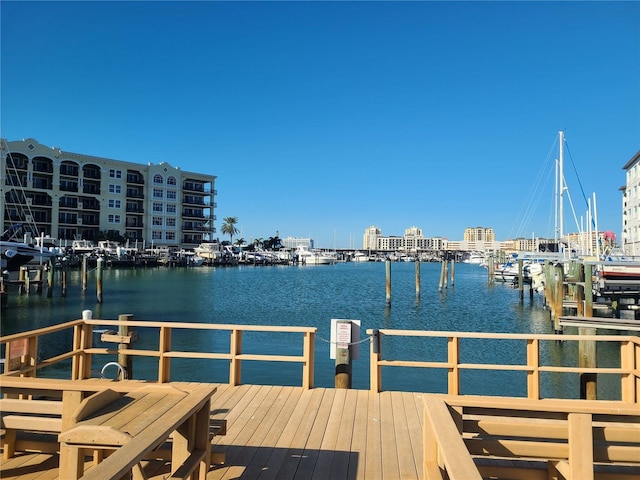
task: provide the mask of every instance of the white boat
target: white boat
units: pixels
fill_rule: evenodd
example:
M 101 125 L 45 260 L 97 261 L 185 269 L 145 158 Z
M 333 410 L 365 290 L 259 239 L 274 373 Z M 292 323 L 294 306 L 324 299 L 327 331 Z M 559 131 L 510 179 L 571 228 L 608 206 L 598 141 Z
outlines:
M 6 241 L 2 240 L 0 243 L 0 255 L 2 270 L 14 271 L 18 271 L 21 266 L 29 263 L 44 264 L 48 263 L 52 258 L 57 256 L 57 254 L 46 249 L 22 242 L 12 241 Z
M 222 257 L 222 253 L 221 248 L 219 243 L 215 242 L 206 242 L 201 244 L 194 249 L 195 254 L 203 258 L 207 262 L 212 262 L 218 260 Z
M 463 259 L 463 263 L 474 264 L 479 265 L 485 263 L 485 257 L 483 253 L 479 252 L 471 252 L 470 254 Z
M 95 251 L 96 247 L 92 241 L 80 239 L 72 240 L 72 246 L 71 248 L 73 253 L 77 255 L 91 254 Z
M 366 254 L 362 252 L 358 251 L 355 251 L 351 259 L 351 261 L 356 262 L 368 262 L 370 257 Z
M 295 253 L 298 263 L 304 265 L 325 265 L 332 264 L 336 263 L 337 259 L 334 253 L 324 252 L 314 250 L 310 250 L 305 246 L 298 246 Z

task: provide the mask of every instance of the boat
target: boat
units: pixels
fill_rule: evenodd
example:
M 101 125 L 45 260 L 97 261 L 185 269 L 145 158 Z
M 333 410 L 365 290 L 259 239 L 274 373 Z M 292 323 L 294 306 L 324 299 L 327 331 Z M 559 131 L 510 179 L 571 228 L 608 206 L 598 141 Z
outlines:
M 222 256 L 222 251 L 219 243 L 215 242 L 204 242 L 194 249 L 195 254 L 200 257 L 204 259 L 205 262 L 210 263 L 220 260 Z
M 87 254 L 89 255 L 93 253 L 97 247 L 92 241 L 81 239 L 74 239 L 72 243 L 71 249 L 73 254 L 78 255 L 83 255 Z
M 38 246 L 30 242 L 30 235 L 25 235 L 24 241 L 18 241 L 16 238 L 17 233 L 22 231 L 22 224 L 17 224 L 10 227 L 3 233 L 0 242 L 0 260 L 2 271 L 18 271 L 20 267 L 29 263 L 43 264 L 47 263 L 53 258 L 58 256 L 57 252 L 51 251 L 45 247 L 43 242 Z
M 335 264 L 337 261 L 336 254 L 314 250 L 310 250 L 305 246 L 298 246 L 295 252 L 295 255 L 298 263 L 304 265 L 324 265 Z
M 483 253 L 479 252 L 471 252 L 463 259 L 463 263 L 473 264 L 480 265 L 484 263 L 485 261 L 485 257 Z
M 358 251 L 355 251 L 351 259 L 351 261 L 356 262 L 368 262 L 370 257 L 366 254 L 362 252 Z

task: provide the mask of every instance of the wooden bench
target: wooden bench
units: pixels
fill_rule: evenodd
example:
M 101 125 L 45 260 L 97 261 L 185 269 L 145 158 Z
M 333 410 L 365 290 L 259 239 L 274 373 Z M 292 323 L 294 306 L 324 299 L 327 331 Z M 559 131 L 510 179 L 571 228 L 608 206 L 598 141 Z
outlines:
M 0 412 L 2 435 L 3 461 L 13 457 L 16 451 L 40 451 L 57 452 L 57 435 L 62 429 L 62 403 L 61 401 L 6 398 L 0 398 Z M 34 435 L 25 436 L 17 435 L 21 432 L 30 432 Z
M 425 406 L 424 470 L 426 479 L 444 478 L 444 472 L 452 478 L 484 478 L 488 477 L 541 479 L 560 478 L 584 480 L 602 478 L 610 479 L 640 477 L 640 406 L 618 402 L 560 400 L 496 399 L 427 395 L 424 400 Z
M 59 435 L 61 452 L 60 473 L 65 479 L 74 480 L 82 476 L 84 464 L 83 449 L 100 450 L 116 450 L 103 461 L 89 470 L 83 478 L 87 479 L 120 478 L 129 471 L 136 478 L 145 478 L 140 462 L 172 435 L 171 479 L 205 479 L 210 463 L 210 400 L 215 390 L 215 386 L 202 384 L 186 392 L 167 385 L 148 386 L 117 397 L 106 391 L 83 400 L 74 415 L 77 424 Z

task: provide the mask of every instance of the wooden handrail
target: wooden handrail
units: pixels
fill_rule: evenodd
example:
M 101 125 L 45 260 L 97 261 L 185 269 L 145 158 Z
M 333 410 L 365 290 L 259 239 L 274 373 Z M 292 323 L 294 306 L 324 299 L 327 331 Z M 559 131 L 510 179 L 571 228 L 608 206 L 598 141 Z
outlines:
M 301 385 L 308 389 L 313 388 L 314 376 L 314 346 L 316 327 L 310 327 L 189 323 L 183 322 L 166 322 L 139 320 L 126 320 L 126 326 L 131 328 L 159 329 L 159 343 L 157 349 L 139 349 L 129 348 L 125 350 L 114 347 L 92 347 L 92 326 L 120 327 L 124 322 L 120 320 L 90 319 L 81 319 L 54 326 L 7 336 L 0 337 L 0 343 L 6 347 L 6 375 L 35 376 L 37 370 L 70 358 L 72 358 L 71 379 L 85 379 L 90 377 L 93 356 L 118 354 L 130 357 L 154 357 L 159 359 L 158 372 L 158 383 L 170 382 L 170 367 L 172 358 L 222 359 L 230 362 L 229 384 L 236 385 L 241 383 L 241 366 L 243 361 L 259 361 L 300 363 L 303 367 Z M 243 353 L 242 344 L 242 332 L 298 333 L 303 335 L 301 355 L 290 355 Z M 209 331 L 229 331 L 231 338 L 229 352 L 204 352 L 182 351 L 173 349 L 171 340 L 173 330 Z M 38 360 L 37 344 L 40 337 L 65 330 L 73 330 L 73 342 L 70 350 L 54 357 Z M 16 347 L 12 349 L 12 344 L 21 346 L 16 358 Z
M 366 333 L 377 340 L 370 342 L 370 388 L 374 391 L 382 391 L 382 367 L 391 367 L 443 369 L 448 370 L 448 382 L 447 393 L 451 395 L 459 395 L 461 391 L 461 371 L 468 370 L 522 371 L 527 373 L 527 399 L 541 399 L 541 373 L 568 373 L 583 374 L 587 373 L 617 375 L 621 376 L 621 401 L 628 403 L 640 403 L 640 337 L 625 335 L 572 335 L 500 333 L 400 330 L 381 329 L 376 331 L 368 329 Z M 540 364 L 540 345 L 542 341 L 580 342 L 584 341 L 603 342 L 614 342 L 620 344 L 620 367 L 571 367 Z M 477 363 L 461 363 L 460 356 L 462 339 L 497 340 L 521 341 L 525 343 L 526 364 Z M 383 344 L 386 336 L 390 337 L 439 338 L 446 340 L 446 351 L 443 347 L 440 357 L 444 360 L 436 361 L 422 361 L 385 358 Z

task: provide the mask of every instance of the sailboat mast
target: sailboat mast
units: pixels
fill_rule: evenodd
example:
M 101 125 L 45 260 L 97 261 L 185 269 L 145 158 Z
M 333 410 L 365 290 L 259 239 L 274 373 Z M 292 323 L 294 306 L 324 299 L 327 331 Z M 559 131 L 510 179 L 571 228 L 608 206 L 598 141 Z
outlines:
M 559 173 L 558 177 L 559 181 L 559 231 L 560 241 L 562 241 L 564 234 L 564 219 L 563 215 L 564 193 L 565 188 L 564 179 L 564 163 L 563 152 L 564 136 L 563 131 L 559 131 Z

